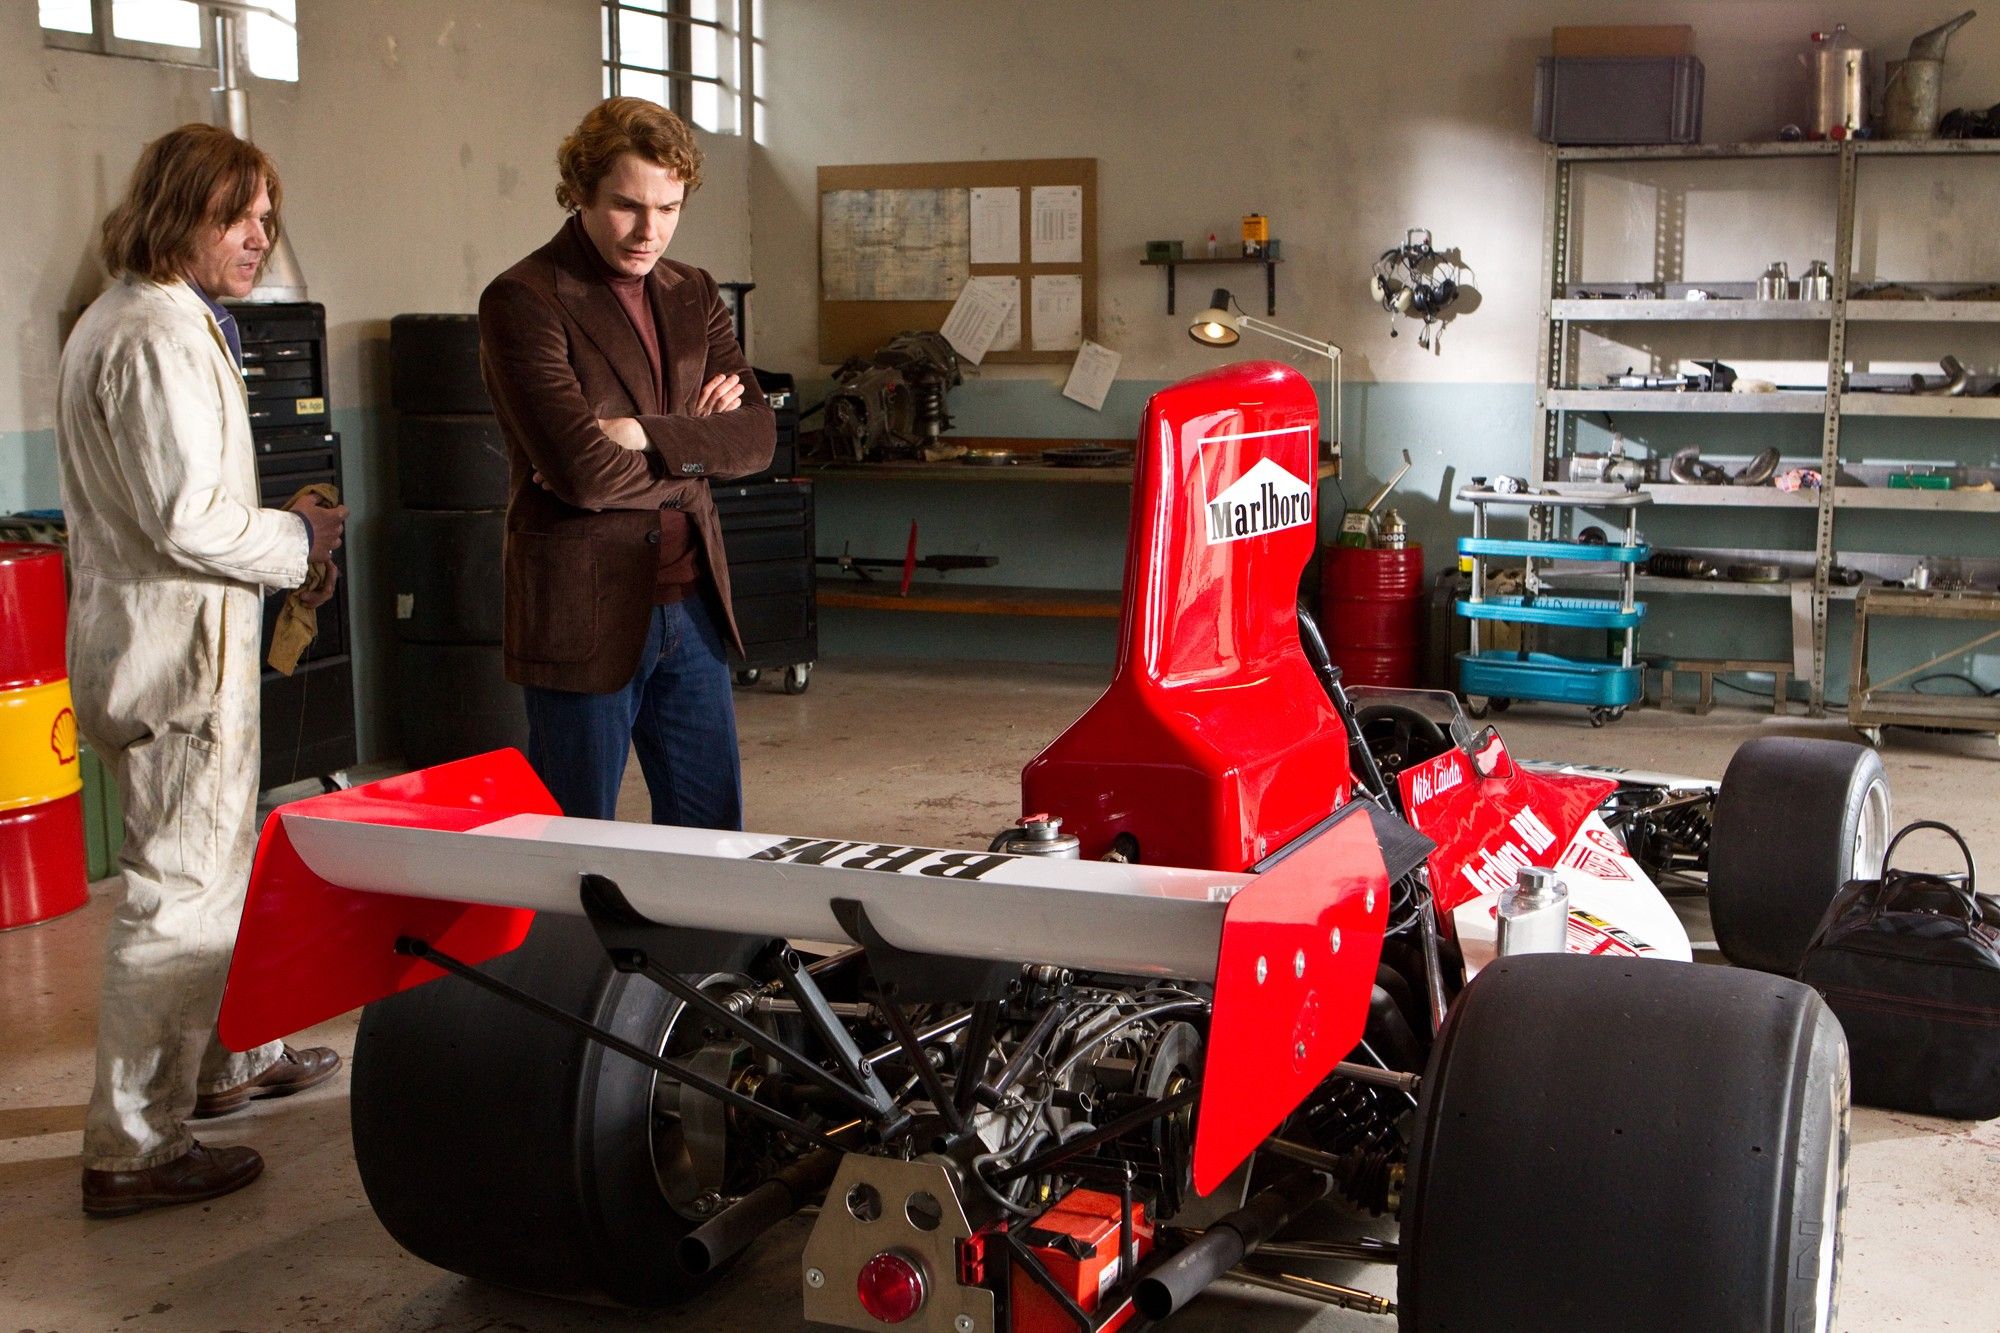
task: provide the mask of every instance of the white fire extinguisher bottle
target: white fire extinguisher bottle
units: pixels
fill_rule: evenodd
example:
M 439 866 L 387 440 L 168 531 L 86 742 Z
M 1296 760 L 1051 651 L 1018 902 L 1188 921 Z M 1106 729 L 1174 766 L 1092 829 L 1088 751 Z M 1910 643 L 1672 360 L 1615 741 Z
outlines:
M 1519 870 L 1514 884 L 1501 894 L 1498 917 L 1498 953 L 1502 956 L 1530 953 L 1557 953 L 1565 950 L 1568 918 L 1568 896 L 1566 886 L 1554 870 L 1537 867 L 1526 867 Z

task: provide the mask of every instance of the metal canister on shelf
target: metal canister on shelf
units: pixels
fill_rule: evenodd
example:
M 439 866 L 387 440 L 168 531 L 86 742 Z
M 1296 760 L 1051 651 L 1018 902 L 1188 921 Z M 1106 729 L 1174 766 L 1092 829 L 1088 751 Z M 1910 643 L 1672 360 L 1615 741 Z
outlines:
M 1405 550 L 1408 544 L 1408 528 L 1398 510 L 1390 509 L 1382 522 L 1379 534 L 1379 545 L 1386 550 Z
M 1816 259 L 1811 262 L 1798 281 L 1798 298 L 1807 301 L 1826 301 L 1832 298 L 1832 276 L 1825 261 Z
M 1810 138 L 1836 140 L 1856 137 L 1868 125 L 1868 85 L 1866 48 L 1848 32 L 1846 24 L 1837 24 L 1829 31 L 1812 33 L 1812 51 L 1804 58 L 1811 73 L 1812 115 L 1807 129 Z
M 1787 265 L 1782 261 L 1774 261 L 1760 276 L 1757 283 L 1757 299 L 1765 301 L 1790 299 L 1792 294 Z

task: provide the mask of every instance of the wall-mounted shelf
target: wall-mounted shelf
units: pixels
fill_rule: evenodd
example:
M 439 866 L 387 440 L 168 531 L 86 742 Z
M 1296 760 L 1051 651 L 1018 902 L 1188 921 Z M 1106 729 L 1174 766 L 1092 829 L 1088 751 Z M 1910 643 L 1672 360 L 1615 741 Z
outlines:
M 1275 316 L 1275 268 L 1282 261 L 1279 257 L 1255 258 L 1236 256 L 1218 256 L 1214 257 L 1192 257 L 1175 260 L 1140 260 L 1142 266 L 1160 267 L 1166 270 L 1167 313 L 1172 316 L 1176 311 L 1176 268 L 1182 266 L 1211 265 L 1260 265 L 1264 268 L 1267 291 L 1267 316 Z

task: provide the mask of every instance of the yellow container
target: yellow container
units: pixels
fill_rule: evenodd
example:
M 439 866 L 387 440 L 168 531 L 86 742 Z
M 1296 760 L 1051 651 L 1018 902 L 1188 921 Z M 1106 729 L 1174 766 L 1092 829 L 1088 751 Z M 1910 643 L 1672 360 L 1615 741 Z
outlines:
M 37 805 L 73 794 L 81 789 L 76 720 L 72 710 L 67 679 L 0 692 L 0 812 Z

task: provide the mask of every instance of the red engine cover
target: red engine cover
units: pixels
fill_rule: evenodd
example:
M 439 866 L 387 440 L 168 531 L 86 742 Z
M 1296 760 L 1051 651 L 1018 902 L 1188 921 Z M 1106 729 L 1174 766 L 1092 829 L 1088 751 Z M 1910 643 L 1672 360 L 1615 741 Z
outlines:
M 1350 789 L 1346 741 L 1337 717 L 1299 647 L 1295 607 L 1300 574 L 1316 545 L 1318 403 L 1305 377 L 1280 363 L 1250 361 L 1187 379 L 1155 394 L 1147 406 L 1138 445 L 1118 662 L 1106 694 L 1023 770 L 1024 810 L 1058 813 L 1088 858 L 1100 857 L 1122 833 L 1136 840 L 1140 859 L 1148 863 L 1241 871 L 1305 830 L 1345 800 Z

